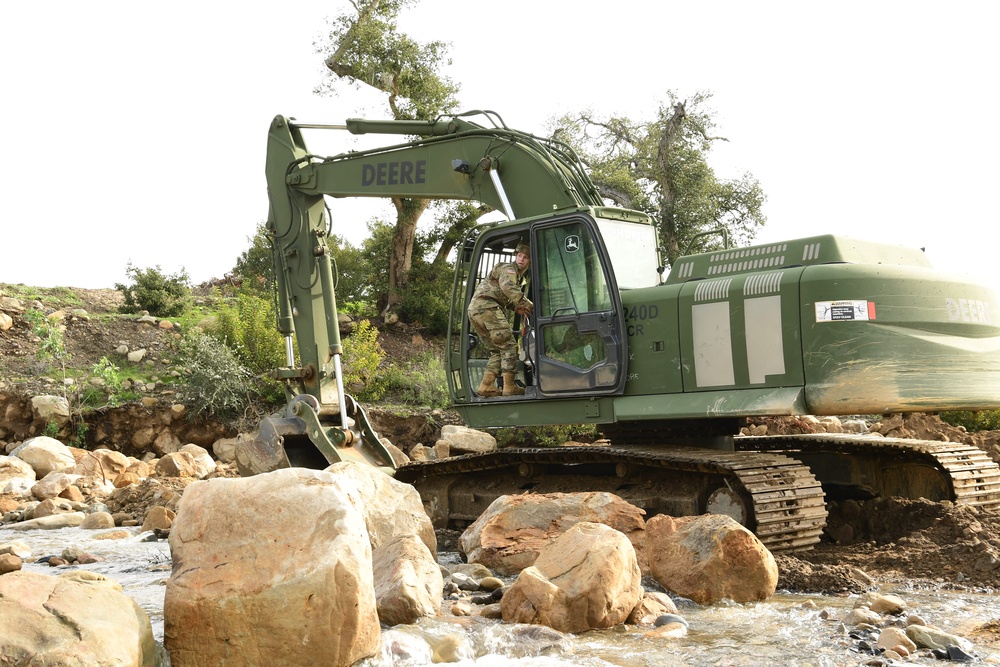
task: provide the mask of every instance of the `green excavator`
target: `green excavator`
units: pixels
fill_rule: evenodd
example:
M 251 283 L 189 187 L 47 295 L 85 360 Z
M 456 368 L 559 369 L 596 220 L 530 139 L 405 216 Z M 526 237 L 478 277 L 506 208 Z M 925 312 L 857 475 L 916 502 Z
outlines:
M 983 451 L 960 443 L 882 438 L 850 434 L 739 437 L 748 416 L 858 415 L 1000 408 L 1000 332 L 997 296 L 990 288 L 933 270 L 922 251 L 830 235 L 682 256 L 664 273 L 654 223 L 645 213 L 607 206 L 569 145 L 508 128 L 494 112 L 472 112 L 429 122 L 351 119 L 342 125 L 305 124 L 278 115 L 269 128 L 266 167 L 279 329 L 287 339 L 288 365 L 276 371 L 288 391 L 287 407 L 262 422 L 258 437 L 238 447 L 239 472 L 247 476 L 287 466 L 324 467 L 340 460 L 361 460 L 416 486 L 436 527 L 465 527 L 499 495 L 529 492 L 610 491 L 654 514 L 728 513 L 753 531 L 774 552 L 807 549 L 820 540 L 830 498 L 919 497 L 989 507 L 1000 507 L 1000 470 Z M 477 200 L 504 214 L 508 220 L 478 225 L 458 248 L 446 356 L 448 384 L 454 408 L 471 428 L 593 423 L 608 441 L 602 445 L 546 448 L 506 447 L 494 452 L 418 462 L 393 460 L 359 404 L 344 392 L 334 270 L 326 240 L 337 223 L 329 218 L 325 197 L 409 197 Z M 534 313 L 511 323 L 521 348 L 516 380 L 525 393 L 484 398 L 476 394 L 488 357 L 464 314 L 476 286 L 497 263 L 511 261 L 518 243 L 529 243 L 532 255 L 530 282 Z M 399 143 L 325 157 L 308 152 L 302 130 L 400 136 Z

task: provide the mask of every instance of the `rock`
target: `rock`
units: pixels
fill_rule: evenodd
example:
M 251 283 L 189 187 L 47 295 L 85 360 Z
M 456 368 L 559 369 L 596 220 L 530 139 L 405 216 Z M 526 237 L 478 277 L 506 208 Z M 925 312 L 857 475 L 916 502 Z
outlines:
M 31 492 L 34 497 L 40 500 L 44 500 L 58 497 L 64 491 L 69 488 L 78 476 L 72 476 L 62 472 L 51 472 L 31 487 Z
M 881 631 L 877 643 L 877 647 L 885 649 L 890 649 L 897 650 L 897 646 L 903 646 L 907 652 L 907 655 L 916 651 L 916 645 L 907 635 L 904 629 L 893 627 L 887 627 Z
M 956 646 L 967 650 L 971 649 L 971 642 L 963 638 L 942 631 L 936 628 L 922 625 L 908 625 L 906 629 L 906 635 L 917 647 L 922 648 L 938 649 L 947 650 L 949 646 Z
M 413 486 L 398 481 L 386 474 L 370 466 L 349 462 L 341 462 L 329 466 L 326 471 L 352 481 L 364 498 L 370 499 L 363 507 L 364 519 L 373 551 L 397 534 L 415 534 L 423 541 L 431 554 L 437 554 L 437 542 L 433 526 L 423 507 L 419 494 Z
M 688 631 L 688 627 L 685 623 L 675 622 L 668 622 L 644 633 L 643 636 L 653 638 L 678 638 L 686 636 Z
M 666 615 L 676 614 L 678 610 L 672 599 L 666 594 L 653 591 L 645 591 L 635 608 L 630 612 L 627 622 L 634 625 L 655 625 L 658 619 Z
M 729 516 L 709 514 L 676 518 L 665 515 L 656 515 L 646 522 L 646 548 L 650 558 L 649 566 L 653 577 L 668 590 L 701 604 L 711 604 L 725 598 L 741 603 L 764 600 L 772 596 L 777 588 L 778 570 L 773 556 L 756 536 Z
M 167 583 L 164 606 L 164 643 L 174 667 L 216 664 L 260 664 L 260 656 L 267 656 L 268 665 L 310 664 L 346 667 L 379 651 L 380 629 L 373 586 L 372 554 L 362 506 L 363 498 L 352 481 L 339 474 L 291 467 L 246 478 L 218 478 L 194 482 L 185 489 L 169 538 L 174 569 Z
M 221 438 L 215 441 L 212 446 L 212 450 L 218 460 L 225 463 L 232 463 L 236 460 L 235 455 L 235 451 L 236 443 L 246 438 L 252 438 L 252 436 L 246 436 L 242 435 L 235 438 Z
M 545 625 L 561 632 L 580 632 L 590 629 L 609 628 L 624 622 L 641 598 L 641 575 L 633 546 L 622 533 L 601 523 L 581 522 L 574 525 L 541 551 L 534 565 L 523 570 L 501 601 L 502 616 L 505 622 Z
M 430 552 L 420 538 L 413 534 L 398 534 L 373 551 L 374 584 L 379 620 L 386 625 L 409 624 L 424 616 L 435 616 L 440 612 L 443 586 L 441 570 L 436 561 L 436 555 Z
M 442 427 L 440 441 L 443 441 L 452 455 L 457 455 L 471 453 L 485 453 L 497 450 L 497 440 L 491 435 L 485 432 L 463 426 L 449 424 Z
M 23 563 L 22 559 L 17 555 L 10 553 L 6 553 L 4 554 L 0 554 L 0 575 L 2 575 L 20 570 Z
M 135 602 L 120 592 L 120 586 L 99 574 L 79 571 L 56 577 L 21 570 L 0 577 L 0 627 L 5 628 L 0 635 L 0 664 L 26 665 L 25 656 L 32 656 L 29 663 L 34 667 L 86 666 L 91 667 L 153 667 L 155 644 L 149 617 Z
M 842 621 L 846 627 L 854 627 L 862 624 L 866 624 L 874 626 L 879 624 L 881 620 L 881 616 L 870 609 L 866 607 L 857 607 L 849 612 Z
M 195 473 L 193 476 L 199 479 L 203 479 L 207 477 L 216 470 L 216 463 L 206 449 L 194 444 L 185 444 L 178 452 L 188 454 L 192 457 Z
M 31 518 L 37 519 L 57 514 L 72 512 L 73 510 L 69 501 L 53 498 L 47 498 L 36 505 L 31 513 Z
M 887 614 L 898 615 L 903 613 L 905 609 L 905 603 L 900 597 L 893 595 L 874 595 L 871 600 L 870 607 L 872 611 L 881 614 Z
M 141 527 L 141 532 L 157 530 L 169 530 L 175 518 L 175 513 L 163 506 L 154 506 L 148 511 Z
M 157 462 L 155 468 L 157 475 L 165 477 L 187 477 L 198 478 L 198 469 L 193 455 L 188 452 L 179 451 L 166 454 Z
M 55 423 L 60 429 L 70 423 L 70 410 L 68 400 L 61 396 L 42 395 L 33 397 L 31 400 L 32 411 L 35 419 L 45 425 Z
M 123 453 L 103 448 L 91 451 L 87 451 L 77 464 L 74 470 L 75 474 L 99 477 L 105 480 L 113 480 L 120 474 L 126 471 L 131 463 Z
M 13 326 L 13 320 L 11 316 L 4 312 L 0 311 L 0 331 L 6 331 L 10 330 Z
M 25 543 L 18 541 L 17 541 L 0 544 L 0 554 L 12 554 L 17 556 L 23 560 L 31 556 L 31 550 Z
M 19 522 L 10 526 L 12 530 L 54 529 L 79 526 L 84 520 L 86 515 L 82 512 L 71 512 L 51 515 Z
M 37 477 L 33 467 L 26 461 L 17 457 L 4 455 L 0 457 L 0 491 L 9 482 L 14 479 L 30 481 L 34 483 Z
M 21 446 L 14 450 L 14 455 L 31 465 L 38 479 L 43 478 L 51 472 L 63 472 L 74 469 L 76 461 L 68 447 L 59 441 L 47 436 L 39 436 L 25 441 Z
M 644 562 L 641 555 L 644 551 L 643 511 L 612 494 L 604 492 L 526 494 L 502 496 L 493 501 L 484 513 L 463 532 L 459 539 L 459 547 L 469 562 L 481 563 L 500 575 L 513 575 L 536 562 L 539 552 L 578 522 L 602 523 L 616 529 L 631 540 L 641 567 Z
M 106 512 L 94 512 L 86 515 L 79 527 L 82 529 L 107 529 L 115 527 L 114 519 L 110 513 Z

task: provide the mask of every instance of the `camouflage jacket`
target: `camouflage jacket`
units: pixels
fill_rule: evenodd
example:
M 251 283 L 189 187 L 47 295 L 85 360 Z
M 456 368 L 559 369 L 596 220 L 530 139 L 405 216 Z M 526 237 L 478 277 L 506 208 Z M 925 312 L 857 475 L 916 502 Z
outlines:
M 527 284 L 527 273 L 523 277 L 518 278 L 518 266 L 514 263 L 502 263 L 494 267 L 487 278 L 481 281 L 477 287 L 469 306 L 470 311 L 492 308 L 499 306 L 504 309 L 513 309 L 520 305 L 531 306 L 531 301 L 524 295 Z

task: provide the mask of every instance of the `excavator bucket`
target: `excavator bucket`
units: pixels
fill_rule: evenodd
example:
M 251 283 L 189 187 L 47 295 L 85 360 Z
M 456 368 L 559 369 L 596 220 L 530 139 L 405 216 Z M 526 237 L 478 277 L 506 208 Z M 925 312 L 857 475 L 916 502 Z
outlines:
M 274 471 L 280 468 L 299 467 L 322 469 L 341 461 L 353 461 L 373 466 L 393 475 L 398 464 L 372 427 L 363 409 L 352 397 L 346 395 L 344 420 L 339 412 L 320 405 L 312 395 L 304 394 L 294 398 L 283 411 L 261 420 L 256 438 L 245 440 L 237 444 L 235 453 L 238 470 L 242 477 Z

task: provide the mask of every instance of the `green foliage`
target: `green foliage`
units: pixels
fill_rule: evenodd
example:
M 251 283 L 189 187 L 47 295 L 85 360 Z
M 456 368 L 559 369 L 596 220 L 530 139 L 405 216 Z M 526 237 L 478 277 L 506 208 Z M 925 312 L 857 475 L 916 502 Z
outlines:
M 89 427 L 86 423 L 81 421 L 77 426 L 74 441 L 74 445 L 79 448 L 85 448 L 87 443 L 87 435 L 89 432 Z
M 433 408 L 446 408 L 450 402 L 447 385 L 445 365 L 440 355 L 429 351 L 401 363 L 389 362 L 381 373 L 381 380 L 384 386 L 385 399 L 402 404 Z
M 81 394 L 81 403 L 88 407 L 116 407 L 141 397 L 141 393 L 130 388 L 125 390 L 125 381 L 129 375 L 106 357 L 102 357 L 91 369 L 91 376 L 101 380 L 101 384 L 87 384 Z
M 193 328 L 182 340 L 180 351 L 181 360 L 190 371 L 189 382 L 193 399 L 193 414 L 205 413 L 220 418 L 241 415 L 249 406 L 255 392 L 251 373 L 241 365 L 230 349 L 214 338 Z
M 360 401 L 372 401 L 380 399 L 384 395 L 385 387 L 378 369 L 385 354 L 378 341 L 378 331 L 368 320 L 361 320 L 352 334 L 343 340 L 343 348 L 342 367 L 344 375 L 343 382 L 346 387 L 353 385 L 361 385 L 362 389 L 356 393 Z
M 54 420 L 50 420 L 46 425 L 44 432 L 44 435 L 51 438 L 57 438 L 60 430 L 58 424 Z
M 27 309 L 24 313 L 24 317 L 31 327 L 34 334 L 40 341 L 36 357 L 41 361 L 62 359 L 66 354 L 62 330 L 59 325 L 58 321 L 53 321 L 42 312 L 36 309 Z
M 350 6 L 355 10 L 342 13 L 332 20 L 326 42 L 316 45 L 318 53 L 322 54 L 328 70 L 327 77 L 315 92 L 336 95 L 339 81 L 345 80 L 356 88 L 365 85 L 386 93 L 394 118 L 429 120 L 456 107 L 458 86 L 440 71 L 452 63 L 447 56 L 448 45 L 440 41 L 421 43 L 398 31 L 397 22 L 401 10 L 416 3 L 416 0 L 360 0 Z
M 160 267 L 140 269 L 129 263 L 125 272 L 133 284 L 127 285 L 117 282 L 114 288 L 123 294 L 124 302 L 120 309 L 121 313 L 134 313 L 144 309 L 156 317 L 174 317 L 182 314 L 189 305 L 190 301 L 189 277 L 183 268 L 179 273 L 170 276 L 164 275 Z
M 206 333 L 225 345 L 232 351 L 239 363 L 257 375 L 267 374 L 286 363 L 284 339 L 275 327 L 276 318 L 274 304 L 272 300 L 250 290 L 243 289 L 238 295 L 234 303 L 225 303 L 218 309 L 216 322 Z
M 251 245 L 241 253 L 232 272 L 234 277 L 238 280 L 245 291 L 252 291 L 262 293 L 270 293 L 274 287 L 274 277 L 272 251 L 272 240 L 265 223 L 257 223 L 255 234 L 247 239 Z
M 573 425 L 548 425 L 542 426 L 499 428 L 494 433 L 499 447 L 515 446 L 530 447 L 549 447 L 560 446 L 568 441 L 591 442 L 597 437 L 596 426 L 588 424 L 577 424 Z
M 1000 430 L 1000 410 L 977 411 L 979 412 L 961 411 L 955 411 L 943 412 L 939 414 L 940 418 L 944 421 L 954 426 L 962 426 L 969 432 L 985 431 L 990 430 Z
M 447 332 L 449 314 L 452 306 L 452 295 L 453 279 L 452 268 L 445 263 L 441 266 L 415 262 L 411 273 L 409 286 L 399 307 L 399 314 L 404 320 L 424 326 L 431 334 L 443 334 Z
M 668 101 L 659 108 L 654 120 L 636 121 L 623 117 L 599 118 L 589 111 L 565 116 L 557 120 L 554 136 L 573 147 L 587 166 L 592 179 L 603 196 L 621 206 L 645 211 L 657 220 L 659 234 L 671 263 L 687 250 L 693 239 L 702 232 L 723 227 L 734 245 L 747 245 L 766 221 L 762 208 L 766 198 L 757 180 L 749 172 L 736 179 L 720 179 L 707 161 L 714 142 L 727 140 L 715 134 L 715 112 L 707 107 L 712 93 L 700 92 L 682 102 L 673 91 L 668 91 Z M 697 252 L 722 248 L 721 237 L 702 237 L 690 251 Z

